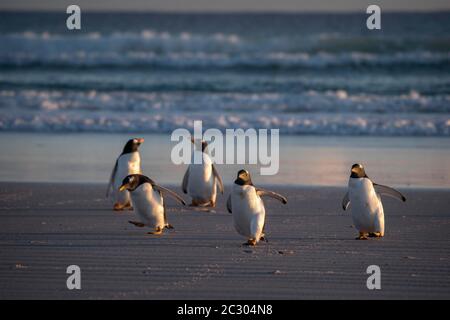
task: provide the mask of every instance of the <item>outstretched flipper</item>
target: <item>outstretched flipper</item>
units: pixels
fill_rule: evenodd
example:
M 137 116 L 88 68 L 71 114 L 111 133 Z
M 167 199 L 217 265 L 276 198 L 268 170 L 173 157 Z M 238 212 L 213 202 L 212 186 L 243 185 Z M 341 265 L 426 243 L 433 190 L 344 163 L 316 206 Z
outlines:
M 406 199 L 403 194 L 402 194 L 398 191 L 390 187 L 373 183 L 373 185 L 375 189 L 376 192 L 381 195 L 386 195 L 404 202 L 406 201 Z
M 113 189 L 113 186 L 115 182 L 115 177 L 117 169 L 118 161 L 116 160 L 114 167 L 112 171 L 108 185 L 106 192 L 106 196 L 108 199 L 110 191 Z
M 287 199 L 283 196 L 275 192 L 262 189 L 258 188 L 256 188 L 256 192 L 260 197 L 264 196 L 268 196 L 274 198 L 278 200 L 284 204 L 287 204 Z
M 182 185 L 182 189 L 183 193 L 187 194 L 187 189 L 189 177 L 189 166 L 188 169 L 187 169 L 183 178 Z
M 229 213 L 232 213 L 232 207 L 231 196 L 230 194 L 227 200 L 227 204 L 226 202 L 227 209 Z
M 137 227 L 144 227 L 145 225 L 145 224 L 140 222 L 134 221 L 127 221 L 131 224 L 132 224 Z
M 224 191 L 223 182 L 214 164 L 212 164 L 212 169 L 213 175 L 216 179 L 216 181 L 219 187 L 220 192 L 223 194 Z
M 349 193 L 347 192 L 344 197 L 342 201 L 342 207 L 344 211 L 347 209 L 350 204 Z
M 171 196 L 182 204 L 182 205 L 186 205 L 185 201 L 177 194 L 175 192 L 163 187 L 153 183 L 153 188 L 159 191 L 159 192 L 166 193 Z

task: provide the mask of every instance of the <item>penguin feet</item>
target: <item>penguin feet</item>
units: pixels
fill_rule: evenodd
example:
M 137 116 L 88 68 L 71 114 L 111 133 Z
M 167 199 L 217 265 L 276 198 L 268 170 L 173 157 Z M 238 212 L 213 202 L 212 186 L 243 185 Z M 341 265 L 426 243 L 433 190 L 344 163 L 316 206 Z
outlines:
M 124 210 L 124 205 L 120 204 L 122 203 L 117 202 L 115 204 L 114 202 L 113 210 L 116 211 L 120 211 Z
M 148 234 L 153 235 L 161 235 L 163 230 L 161 227 L 158 227 L 154 230 L 156 231 L 150 232 L 146 233 Z
M 130 202 L 128 202 L 125 204 L 119 203 L 121 202 L 116 202 L 113 207 L 114 211 L 132 210 L 133 210 L 133 208 Z
M 263 235 L 260 237 L 260 241 L 263 241 L 267 243 L 269 242 L 265 235 Z
M 246 242 L 242 244 L 245 246 L 255 246 L 257 242 L 256 239 L 250 239 Z
M 358 237 L 355 238 L 355 240 L 368 240 L 367 235 L 365 233 L 361 232 L 360 232 Z
M 209 201 L 203 202 L 205 201 L 201 200 L 192 199 L 190 206 L 193 207 L 215 207 L 215 202 Z
M 170 224 L 168 224 L 164 227 L 167 229 L 174 229 L 174 227 Z
M 137 227 L 144 227 L 145 225 L 144 223 L 133 221 L 128 221 L 129 223 L 135 225 Z
M 374 233 L 369 233 L 369 237 L 380 238 L 384 236 L 380 233 L 382 232 L 372 232 Z
M 131 202 L 127 202 L 124 207 L 124 210 L 128 210 L 132 211 L 133 209 L 132 204 L 131 206 Z

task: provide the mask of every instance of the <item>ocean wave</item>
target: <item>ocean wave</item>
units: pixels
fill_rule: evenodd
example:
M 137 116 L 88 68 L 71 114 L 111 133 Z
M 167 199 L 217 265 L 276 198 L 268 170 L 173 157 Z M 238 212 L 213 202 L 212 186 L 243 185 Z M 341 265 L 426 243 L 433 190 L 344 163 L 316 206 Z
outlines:
M 33 45 L 37 47 L 47 46 L 96 47 L 107 45 L 109 49 L 129 44 L 147 49 L 152 48 L 162 50 L 171 50 L 179 48 L 188 48 L 195 52 L 197 49 L 208 48 L 215 51 L 219 50 L 230 51 L 238 50 L 253 51 L 273 51 L 277 48 L 281 51 L 289 52 L 302 51 L 310 53 L 315 53 L 323 51 L 333 53 L 354 51 L 380 53 L 416 51 L 425 49 L 438 52 L 450 52 L 450 37 L 446 36 L 399 34 L 383 34 L 378 36 L 341 33 L 337 32 L 319 33 L 311 33 L 293 32 L 276 34 L 268 33 L 263 38 L 245 32 L 241 34 L 225 32 L 207 32 L 197 33 L 186 30 L 178 32 L 150 29 L 143 29 L 139 31 L 120 31 L 100 32 L 96 31 L 76 33 L 54 33 L 50 31 L 44 31 L 38 32 L 30 30 L 0 35 L 1 41 L 12 42 L 19 46 Z
M 203 32 L 182 31 L 178 32 L 143 29 L 139 31 L 124 31 L 67 33 L 53 33 L 49 31 L 25 31 L 0 35 L 0 67 L 5 68 L 21 67 L 86 68 L 128 67 L 175 68 L 234 68 L 275 69 L 345 67 L 446 66 L 450 66 L 450 38 L 446 36 L 419 35 L 387 36 L 375 36 L 351 35 L 340 33 L 320 33 L 304 34 L 292 32 L 288 34 L 269 34 L 264 37 L 247 33 Z
M 224 53 L 192 52 L 186 51 L 163 53 L 151 51 L 101 52 L 91 52 L 83 51 L 43 53 L 30 51 L 17 53 L 11 52 L 0 52 L 0 67 L 5 69 L 10 68 L 38 68 L 65 69 L 96 68 L 105 69 L 126 68 L 143 69 L 147 68 L 154 69 L 219 69 L 256 70 L 267 71 L 279 69 L 290 71 L 302 69 L 349 68 L 387 68 L 391 69 L 406 68 L 450 68 L 450 52 L 440 53 L 425 51 L 409 52 L 405 53 L 401 52 L 389 54 L 372 54 L 360 52 L 351 52 L 334 54 L 325 52 L 314 54 L 302 52 L 291 53 L 281 52 L 255 53 L 242 53 L 236 54 Z
M 194 42 L 203 41 L 231 44 L 239 43 L 241 39 L 238 35 L 234 34 L 215 33 L 202 35 L 189 32 L 171 33 L 167 31 L 158 31 L 149 29 L 145 29 L 139 32 L 112 32 L 105 34 L 98 32 L 91 32 L 75 34 L 75 35 L 56 33 L 52 33 L 48 31 L 37 32 L 28 30 L 18 33 L 13 33 L 2 35 L 6 38 L 18 40 L 30 40 L 59 41 L 63 40 L 72 41 L 88 41 L 101 39 L 104 40 L 127 39 L 132 40 L 140 40 L 181 41 L 190 41 Z
M 0 114 L 0 131 L 59 132 L 120 132 L 169 133 L 178 128 L 185 128 L 192 129 L 194 120 L 202 120 L 204 131 L 208 128 L 216 128 L 223 130 L 230 128 L 280 129 L 281 134 L 310 135 L 355 135 L 398 136 L 450 136 L 450 116 L 442 116 L 424 115 L 420 116 L 402 115 L 375 115 L 329 114 L 265 115 L 220 115 L 196 116 L 184 114 L 123 114 L 91 113 L 87 115 L 75 113 L 60 113 L 32 114 L 28 113 L 18 116 L 13 116 L 9 114 Z
M 179 127 L 191 128 L 193 120 L 203 120 L 206 127 L 222 128 L 279 128 L 283 134 L 306 135 L 327 135 L 450 136 L 450 95 L 436 96 L 427 96 L 413 90 L 407 93 L 393 96 L 385 96 L 366 94 L 351 94 L 344 90 L 318 92 L 310 91 L 297 94 L 264 93 L 260 94 L 240 93 L 206 94 L 162 93 L 106 92 L 93 90 L 83 91 L 0 90 L 0 131 L 65 132 L 125 132 L 168 133 Z
M 139 92 L 119 91 L 107 92 L 94 90 L 82 91 L 36 90 L 0 90 L 0 110 L 13 112 L 54 111 L 89 112 L 104 111 L 115 113 L 142 112 L 150 113 L 154 112 L 177 113 L 183 112 L 224 113 L 241 113 L 256 114 L 263 112 L 274 114 L 319 113 L 361 113 L 384 114 L 394 113 L 399 114 L 450 114 L 450 94 L 432 95 L 425 95 L 416 90 L 394 95 L 387 95 L 360 93 L 350 93 L 343 89 L 323 91 L 309 90 L 299 93 L 247 93 L 235 92 L 231 93 L 187 94 L 180 92 Z

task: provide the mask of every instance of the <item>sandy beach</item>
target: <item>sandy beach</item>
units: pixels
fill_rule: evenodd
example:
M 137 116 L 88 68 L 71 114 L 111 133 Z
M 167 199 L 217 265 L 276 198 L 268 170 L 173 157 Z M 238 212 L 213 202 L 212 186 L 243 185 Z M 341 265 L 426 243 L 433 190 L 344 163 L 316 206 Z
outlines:
M 255 249 L 241 246 L 244 241 L 233 229 L 231 217 L 225 210 L 225 197 L 220 197 L 215 212 L 200 212 L 180 207 L 168 199 L 168 218 L 176 229 L 161 236 L 146 235 L 144 230 L 126 223 L 133 217 L 133 212 L 117 213 L 110 210 L 110 204 L 104 197 L 104 186 L 93 184 L 2 183 L 0 189 L 0 299 L 285 299 L 450 299 L 450 291 L 449 192 L 442 189 L 401 189 L 409 200 L 405 204 L 386 198 L 384 202 L 386 215 L 386 237 L 380 240 L 356 241 L 350 214 L 342 211 L 339 204 L 345 189 L 321 187 L 272 187 L 288 197 L 289 202 L 285 207 L 269 198 L 266 202 L 268 243 L 260 243 Z M 82 289 L 69 291 L 66 287 L 66 267 L 73 264 L 80 266 L 82 275 Z M 366 285 L 366 268 L 373 263 L 381 268 L 381 290 L 367 290 Z

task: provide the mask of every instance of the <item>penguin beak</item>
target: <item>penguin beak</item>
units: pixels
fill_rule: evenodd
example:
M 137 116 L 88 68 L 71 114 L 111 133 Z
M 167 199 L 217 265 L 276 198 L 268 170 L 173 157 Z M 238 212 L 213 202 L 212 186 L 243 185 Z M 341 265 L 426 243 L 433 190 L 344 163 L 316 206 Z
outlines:
M 352 173 L 356 173 L 357 174 L 358 173 L 357 168 L 352 168 L 351 171 Z
M 125 190 L 129 187 L 129 184 L 125 184 L 121 186 L 120 185 L 119 191 L 121 192 Z
M 136 139 L 138 144 L 140 144 L 144 143 L 145 139 L 144 141 L 144 138 L 140 138 Z

